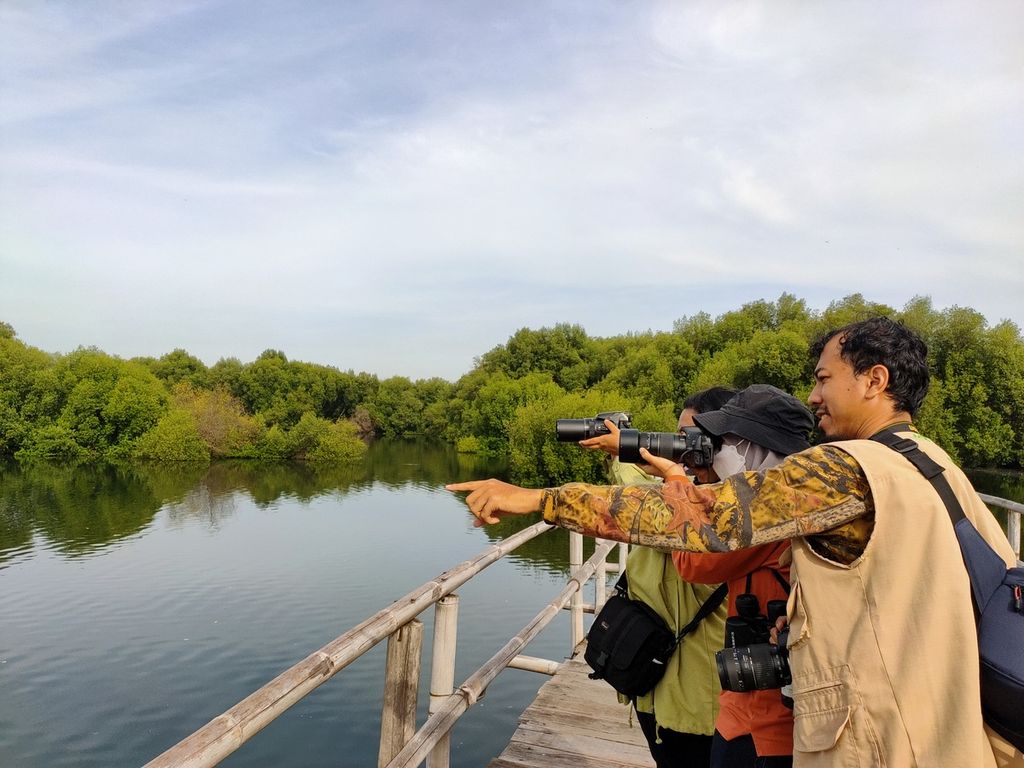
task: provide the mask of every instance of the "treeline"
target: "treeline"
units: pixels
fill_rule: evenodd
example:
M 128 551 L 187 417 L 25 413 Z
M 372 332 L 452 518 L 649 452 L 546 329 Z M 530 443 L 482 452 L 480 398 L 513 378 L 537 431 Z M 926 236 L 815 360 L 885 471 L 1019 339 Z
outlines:
M 878 313 L 899 319 L 922 334 L 929 345 L 933 386 L 917 423 L 966 466 L 1020 467 L 1024 462 L 1024 347 L 1018 327 L 1007 321 L 991 327 L 979 313 L 965 307 L 936 311 L 928 298 L 914 298 L 901 311 L 851 294 L 818 313 L 789 293 L 773 301 L 755 301 L 715 318 L 703 313 L 676 320 L 672 331 L 636 333 L 606 338 L 590 337 L 578 324 L 523 330 L 477 359 L 474 368 L 454 383 L 439 379 L 387 378 L 290 360 L 281 352 L 269 349 L 249 364 L 226 358 L 209 367 L 182 349 L 157 358 L 119 359 L 90 348 L 63 355 L 50 355 L 20 343 L 10 325 L 0 325 L 0 453 L 24 460 L 160 459 L 193 460 L 228 457 L 337 461 L 359 457 L 365 436 L 428 437 L 456 443 L 461 451 L 507 454 L 515 477 L 526 483 L 597 479 L 600 470 L 596 457 L 553 440 L 556 418 L 591 416 L 602 410 L 630 409 L 638 429 L 669 431 L 687 394 L 712 385 L 772 384 L 804 398 L 809 393 L 813 365 L 808 356 L 808 345 L 826 329 Z

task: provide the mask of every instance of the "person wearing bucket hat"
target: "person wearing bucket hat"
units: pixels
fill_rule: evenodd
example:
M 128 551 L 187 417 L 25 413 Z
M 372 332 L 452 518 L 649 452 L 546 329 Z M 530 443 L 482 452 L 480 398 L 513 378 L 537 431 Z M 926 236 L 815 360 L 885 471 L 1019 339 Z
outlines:
M 722 442 L 715 454 L 711 483 L 738 472 L 765 469 L 776 465 L 788 455 L 809 448 L 808 434 L 814 426 L 811 414 L 795 397 L 771 385 L 754 384 L 741 391 L 718 409 L 692 415 L 693 423 Z M 792 765 L 793 741 L 793 714 L 775 689 L 740 692 L 721 690 L 709 765 L 714 768 L 787 768 Z M 734 552 L 711 554 L 673 552 L 673 561 L 681 580 L 691 583 L 727 583 L 729 592 L 728 615 L 735 622 L 739 616 L 738 597 L 749 606 L 750 596 L 756 597 L 760 612 L 766 611 L 769 601 L 785 601 L 787 597 L 789 541 L 779 541 Z
M 813 418 L 809 410 L 793 396 L 773 386 L 765 384 L 754 384 L 742 390 L 718 410 L 697 414 L 693 417 L 694 423 L 706 432 L 716 437 L 734 435 L 783 456 L 798 452 L 810 447 L 808 436 L 814 426 Z M 722 480 L 728 474 L 717 473 Z
M 695 752 L 698 737 L 688 733 L 678 733 L 664 726 L 676 716 L 667 692 L 672 691 L 682 698 L 697 696 L 704 661 L 713 663 L 713 652 L 710 659 L 688 659 L 682 666 L 686 679 L 667 674 L 660 684 L 663 701 L 637 701 L 638 717 L 658 766 L 702 764 L 714 768 L 787 768 L 792 765 L 793 717 L 776 690 L 742 692 L 720 691 L 706 750 L 700 758 Z M 776 465 L 788 455 L 809 447 L 808 435 L 814 424 L 810 413 L 796 398 L 771 385 L 755 384 L 739 392 L 718 387 L 689 396 L 679 419 L 679 428 L 698 426 L 718 439 L 713 467 L 694 468 L 695 482 L 706 484 L 745 470 L 762 470 Z M 656 598 L 666 589 L 691 590 L 728 581 L 728 616 L 738 618 L 737 596 L 756 597 L 763 611 L 771 600 L 786 601 L 789 569 L 779 561 L 790 548 L 787 540 L 729 553 L 703 554 L 676 552 L 669 554 L 647 547 L 634 547 L 626 564 L 632 598 L 642 597 L 649 604 L 660 605 Z M 609 475 L 616 486 L 651 481 L 636 465 L 613 461 Z M 582 448 L 606 451 L 614 460 L 618 452 L 618 429 L 609 421 L 608 434 L 581 441 Z M 647 468 L 657 476 L 662 474 L 656 465 Z M 640 596 L 632 592 L 635 585 L 641 587 Z M 720 649 L 722 636 L 720 627 L 717 633 Z

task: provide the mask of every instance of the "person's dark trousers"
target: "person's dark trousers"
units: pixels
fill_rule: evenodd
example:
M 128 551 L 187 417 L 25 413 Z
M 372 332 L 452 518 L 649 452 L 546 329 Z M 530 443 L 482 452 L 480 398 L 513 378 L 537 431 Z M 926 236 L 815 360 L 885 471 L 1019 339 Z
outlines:
M 715 731 L 711 752 L 711 768 L 791 768 L 793 763 L 792 755 L 780 756 L 757 756 L 752 736 L 748 734 L 731 740 L 726 740 L 720 733 Z
M 650 750 L 658 768 L 705 768 L 709 767 L 712 741 L 712 736 L 678 732 L 663 728 L 657 729 L 654 715 L 637 711 L 636 716 L 649 745 Z M 659 735 L 661 743 L 657 743 Z

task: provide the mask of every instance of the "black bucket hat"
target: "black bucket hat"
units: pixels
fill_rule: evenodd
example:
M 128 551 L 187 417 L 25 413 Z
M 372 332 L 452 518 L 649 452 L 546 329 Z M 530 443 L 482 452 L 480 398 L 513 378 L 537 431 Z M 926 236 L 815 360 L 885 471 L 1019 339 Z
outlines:
M 765 447 L 778 454 L 787 455 L 807 449 L 810 445 L 808 436 L 814 425 L 814 420 L 809 410 L 795 397 L 771 385 L 756 384 L 743 389 L 718 410 L 695 415 L 694 422 L 705 431 L 715 436 L 734 435 Z

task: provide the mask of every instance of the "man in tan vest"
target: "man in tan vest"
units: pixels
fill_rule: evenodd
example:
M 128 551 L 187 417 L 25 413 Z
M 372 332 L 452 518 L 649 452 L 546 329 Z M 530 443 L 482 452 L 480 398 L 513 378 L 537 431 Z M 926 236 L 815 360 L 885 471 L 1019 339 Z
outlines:
M 978 651 L 969 581 L 947 511 L 933 488 L 904 457 L 868 438 L 893 426 L 941 465 L 968 518 L 1010 567 L 1016 560 L 1001 530 L 964 475 L 941 449 L 916 432 L 911 421 L 928 389 L 926 346 L 914 332 L 885 318 L 874 318 L 827 333 L 814 347 L 816 384 L 809 399 L 823 433 L 833 441 L 796 454 L 769 470 L 738 473 L 715 485 L 693 486 L 678 466 L 642 451 L 644 458 L 665 472 L 664 485 L 607 487 L 573 484 L 551 489 L 524 489 L 491 479 L 451 485 L 450 490 L 470 492 L 466 501 L 480 524 L 498 521 L 497 514 L 541 511 L 546 521 L 603 538 L 687 551 L 728 551 L 792 538 L 789 660 L 793 675 L 795 766 L 864 766 L 982 768 L 1024 765 L 1024 757 L 983 727 L 980 704 Z

